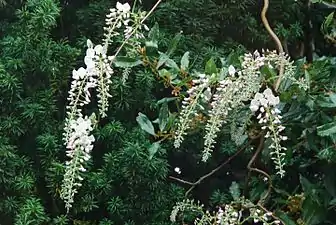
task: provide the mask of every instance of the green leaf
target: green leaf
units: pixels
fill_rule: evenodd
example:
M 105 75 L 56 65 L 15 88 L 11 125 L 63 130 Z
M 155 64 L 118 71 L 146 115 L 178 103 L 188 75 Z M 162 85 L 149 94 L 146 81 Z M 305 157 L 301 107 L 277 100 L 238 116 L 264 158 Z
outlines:
M 170 114 L 167 126 L 166 127 L 167 131 L 168 130 L 172 127 L 173 127 L 176 121 L 176 114 Z
M 240 192 L 239 185 L 238 183 L 234 181 L 233 183 L 232 181 L 231 187 L 230 185 L 229 191 L 232 197 L 235 201 L 239 200 L 241 194 Z
M 151 29 L 148 34 L 148 36 L 153 42 L 154 40 L 154 42 L 159 40 L 160 35 L 159 26 L 157 22 L 156 22 L 154 26 Z
M 118 56 L 114 61 L 114 63 L 116 67 L 129 68 L 137 66 L 142 64 L 143 62 L 140 60 L 133 58 L 122 56 Z
M 324 221 L 326 213 L 327 210 L 323 207 L 323 201 L 318 193 L 317 186 L 313 184 L 307 179 L 301 175 L 300 176 L 300 182 L 302 186 L 305 195 L 305 199 L 302 205 L 302 212 L 303 210 L 302 216 L 305 223 L 303 224 L 308 225 L 313 225 L 318 224 Z
M 182 58 L 181 61 L 181 67 L 184 71 L 185 70 L 188 68 L 189 64 L 189 52 L 185 52 L 185 53 Z
M 181 40 L 182 35 L 179 33 L 176 35 L 175 36 L 170 43 L 168 47 L 168 49 L 166 53 L 169 57 L 172 53 L 173 54 L 177 47 L 178 42 Z
M 324 136 L 331 136 L 335 134 L 336 134 L 336 121 L 334 122 L 328 123 L 321 126 L 317 127 L 317 133 L 318 135 L 323 137 Z
M 176 62 L 171 59 L 167 59 L 165 63 L 166 65 L 167 66 L 174 69 L 179 70 L 180 70 L 180 69 L 177 64 Z
M 141 128 L 142 129 L 148 133 L 154 136 L 156 135 L 155 132 L 154 127 L 152 123 L 144 113 L 143 115 L 140 111 L 136 119 L 136 120 L 140 126 Z
M 162 69 L 160 70 L 159 71 L 159 76 L 163 78 L 166 77 L 170 78 L 171 77 L 171 73 L 166 69 Z
M 217 68 L 215 62 L 213 58 L 209 58 L 211 59 L 207 61 L 205 68 L 205 72 L 206 74 L 210 74 L 210 75 L 217 72 Z
M 336 181 L 335 177 L 334 172 L 333 170 L 328 170 L 325 172 L 324 181 L 324 185 L 329 194 L 335 198 L 336 196 Z
M 146 51 L 146 55 L 149 56 L 157 56 L 159 54 L 158 51 L 158 46 L 157 42 L 152 41 L 148 41 L 145 43 Z
M 333 12 L 329 14 L 325 19 L 321 26 L 321 32 L 323 33 L 327 33 L 333 21 L 334 16 L 334 12 Z
M 336 94 L 334 93 L 331 94 L 327 97 L 318 97 L 316 101 L 316 104 L 321 107 L 324 108 L 336 108 Z
M 176 97 L 166 97 L 162 99 L 157 102 L 157 105 L 164 104 L 162 103 L 167 103 L 175 100 L 179 98 Z
M 150 147 L 148 148 L 149 154 L 149 159 L 151 160 L 156 153 L 157 153 L 161 146 L 160 147 L 160 142 L 162 141 L 160 141 L 152 143 Z
M 336 198 L 332 199 L 329 203 L 329 206 L 336 206 Z
M 303 190 L 305 194 L 310 194 L 313 189 L 315 188 L 313 184 L 307 179 L 301 175 L 300 176 L 300 182 L 302 186 Z
M 304 222 L 305 225 L 315 225 L 320 223 L 324 221 L 326 214 L 327 210 L 325 208 L 318 204 L 316 202 L 311 196 L 307 196 L 302 205 L 302 211 L 303 211 L 302 215 Z
M 169 118 L 169 112 L 168 105 L 169 104 L 166 103 L 162 104 L 162 105 L 160 109 L 159 116 L 159 127 L 160 131 L 163 131 L 165 128 L 168 122 Z
M 159 59 L 157 65 L 156 69 L 158 69 L 163 65 L 164 65 L 169 58 L 169 56 L 163 53 L 160 53 Z
M 267 78 L 273 78 L 277 76 L 277 73 L 275 69 L 268 66 L 263 66 L 261 69 L 262 73 L 266 75 Z
M 288 214 L 282 211 L 276 211 L 275 214 L 277 216 L 285 223 L 283 224 L 290 225 L 298 225 L 287 215 Z

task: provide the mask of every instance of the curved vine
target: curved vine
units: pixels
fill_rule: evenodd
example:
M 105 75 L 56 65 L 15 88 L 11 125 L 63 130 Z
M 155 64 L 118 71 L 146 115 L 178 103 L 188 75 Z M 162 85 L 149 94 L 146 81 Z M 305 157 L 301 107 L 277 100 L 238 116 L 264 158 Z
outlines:
M 281 42 L 279 38 L 274 32 L 270 26 L 267 18 L 266 15 L 267 12 L 269 7 L 269 0 L 264 0 L 264 5 L 261 14 L 261 18 L 264 25 L 267 31 L 273 39 L 274 40 L 276 44 L 280 55 L 284 53 L 283 47 Z M 279 69 L 279 76 L 277 80 L 274 85 L 275 92 L 276 91 L 277 91 L 280 85 L 284 72 L 284 62 L 282 62 Z

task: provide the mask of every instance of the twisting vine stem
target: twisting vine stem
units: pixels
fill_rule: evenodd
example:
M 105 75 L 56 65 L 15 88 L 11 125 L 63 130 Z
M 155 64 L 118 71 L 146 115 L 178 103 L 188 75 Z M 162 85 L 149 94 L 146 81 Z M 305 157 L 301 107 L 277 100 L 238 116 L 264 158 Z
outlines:
M 281 42 L 277 35 L 276 35 L 270 26 L 267 19 L 266 14 L 268 10 L 269 4 L 269 0 L 264 0 L 264 5 L 261 14 L 261 18 L 264 25 L 267 31 L 271 36 L 275 42 L 277 46 L 280 55 L 282 55 L 284 52 L 283 47 Z M 282 58 L 282 62 L 279 69 L 279 75 L 277 80 L 274 85 L 275 92 L 276 91 L 277 91 L 280 85 L 284 72 L 284 63 Z
M 264 195 L 259 201 L 258 203 L 262 205 L 266 201 L 270 194 L 272 186 L 272 181 L 270 175 L 264 171 L 260 169 L 253 167 L 253 164 L 261 152 L 263 148 L 264 144 L 264 135 L 263 132 L 260 136 L 260 139 L 258 147 L 255 153 L 249 162 L 247 166 L 248 170 L 249 170 L 247 178 L 247 181 L 245 189 L 245 191 L 248 184 L 248 181 L 251 175 L 252 170 L 253 171 L 259 173 L 263 175 L 267 178 L 268 184 L 268 189 L 266 193 Z
M 247 166 L 248 172 L 248 174 L 246 180 L 245 188 L 244 192 L 246 193 L 248 184 L 251 174 L 252 171 L 259 173 L 263 175 L 267 178 L 268 184 L 268 189 L 266 193 L 260 200 L 258 203 L 261 205 L 264 203 L 269 196 L 271 191 L 272 185 L 272 183 L 270 175 L 264 171 L 260 169 L 256 168 L 253 167 L 254 162 L 255 162 L 262 150 L 264 143 L 264 134 L 262 133 L 259 135 L 261 136 L 258 147 L 256 151 L 250 160 Z M 264 4 L 263 8 L 261 12 L 261 18 L 264 25 L 267 31 L 271 36 L 275 42 L 277 46 L 280 55 L 284 54 L 284 50 L 280 40 L 276 34 L 274 32 L 270 26 L 267 19 L 266 14 L 268 10 L 269 4 L 269 0 L 264 0 Z M 284 63 L 282 58 L 282 62 L 279 69 L 279 75 L 277 81 L 275 82 L 274 87 L 275 91 L 277 91 L 281 82 L 284 72 Z

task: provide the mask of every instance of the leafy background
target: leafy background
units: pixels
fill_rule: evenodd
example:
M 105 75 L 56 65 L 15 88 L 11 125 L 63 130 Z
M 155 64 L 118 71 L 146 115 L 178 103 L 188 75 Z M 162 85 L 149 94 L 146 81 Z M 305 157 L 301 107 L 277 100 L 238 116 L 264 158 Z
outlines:
M 123 68 L 117 68 L 113 83 L 108 119 L 102 121 L 95 132 L 96 142 L 89 170 L 86 174 L 83 186 L 76 197 L 73 210 L 67 216 L 59 194 L 64 171 L 65 149 L 62 143 L 62 129 L 71 70 L 81 64 L 87 37 L 97 43 L 101 39 L 105 14 L 117 1 L 99 0 L 86 1 L 66 0 L 0 0 L 0 90 L 1 94 L 0 135 L 0 212 L 1 224 L 27 225 L 32 224 L 107 224 L 171 224 L 169 217 L 173 205 L 184 198 L 184 194 L 188 187 L 172 180 L 168 176 L 176 176 L 188 180 L 195 180 L 235 153 L 237 147 L 230 137 L 230 126 L 222 131 L 212 160 L 206 164 L 199 164 L 202 135 L 198 130 L 186 140 L 180 150 L 173 150 L 171 140 L 152 147 L 155 140 L 140 128 L 136 119 L 140 112 L 152 121 L 161 116 L 169 126 L 168 116 L 177 111 L 174 101 L 160 104 L 159 100 L 165 97 L 173 97 L 171 88 L 165 85 L 164 79 L 159 79 L 149 67 L 137 67 L 132 69 L 126 82 L 122 78 Z M 307 92 L 285 91 L 281 96 L 284 106 L 284 118 L 288 131 L 287 176 L 282 180 L 274 179 L 274 192 L 268 206 L 290 224 L 336 224 L 336 180 L 334 175 L 336 158 L 336 92 L 336 68 L 335 45 L 326 39 L 320 28 L 326 16 L 334 10 L 317 3 L 307 10 L 307 1 L 279 0 L 270 2 L 269 21 L 285 44 L 297 67 L 297 76 L 309 78 L 310 88 Z M 188 70 L 208 71 L 219 66 L 222 59 L 238 64 L 238 57 L 243 51 L 276 47 L 264 29 L 260 19 L 261 1 L 239 0 L 168 0 L 163 2 L 148 22 L 153 28 L 148 39 L 158 43 L 149 59 L 155 61 L 157 51 L 166 52 L 178 65 L 187 50 L 190 56 Z M 196 187 L 191 194 L 193 198 L 200 199 L 210 210 L 230 200 L 229 188 L 233 181 L 243 187 L 247 171 L 246 166 L 253 152 L 247 150 L 244 155 L 238 157 L 229 165 Z M 266 184 L 255 176 L 246 195 L 252 200 L 257 199 L 266 190 Z M 300 46 L 307 45 L 306 39 L 309 33 L 313 34 L 315 49 L 313 62 L 307 62 L 305 56 L 312 53 L 300 51 Z M 258 162 L 258 166 L 272 171 L 268 157 L 264 156 Z M 140 6 L 148 10 L 155 2 L 148 0 Z M 335 24 L 330 22 L 326 30 L 332 34 Z M 182 175 L 174 173 L 174 167 L 181 167 Z M 307 28 L 307 19 L 313 23 L 313 30 Z M 162 125 L 154 123 L 155 129 Z

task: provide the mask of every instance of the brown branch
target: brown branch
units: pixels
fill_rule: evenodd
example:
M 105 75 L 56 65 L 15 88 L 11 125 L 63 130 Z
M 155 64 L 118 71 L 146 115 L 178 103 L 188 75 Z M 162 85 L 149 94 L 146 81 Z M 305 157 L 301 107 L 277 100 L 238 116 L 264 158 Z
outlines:
M 264 25 L 267 31 L 271 36 L 275 42 L 278 48 L 279 53 L 281 56 L 284 52 L 283 47 L 280 40 L 276 34 L 274 32 L 270 26 L 267 19 L 266 14 L 268 10 L 269 4 L 269 0 L 264 0 L 264 6 L 261 13 L 261 18 Z M 284 72 L 284 64 L 283 59 L 279 69 L 279 76 L 276 82 L 275 81 L 274 87 L 275 91 L 277 91 L 280 85 Z
M 182 179 L 171 176 L 169 176 L 169 178 L 177 181 L 181 183 L 191 185 L 191 186 L 195 184 L 196 183 L 194 183 L 187 181 L 186 181 Z
M 201 177 L 195 182 L 191 182 L 171 176 L 168 177 L 181 183 L 191 185 L 191 186 L 185 194 L 186 197 L 197 185 L 198 185 L 204 180 L 209 177 L 211 176 L 218 171 L 227 164 L 231 161 L 237 156 L 244 150 L 249 146 L 252 141 L 253 140 L 249 140 L 247 144 L 246 144 L 238 150 L 235 154 L 231 156 L 226 160 L 210 172 L 206 174 Z
M 252 170 L 253 171 L 259 173 L 267 177 L 268 181 L 268 189 L 265 195 L 259 200 L 258 204 L 262 205 L 262 204 L 269 196 L 271 192 L 272 188 L 272 181 L 270 175 L 264 171 L 260 169 L 256 168 L 253 167 L 253 164 L 262 150 L 264 145 L 264 141 L 265 139 L 263 133 L 261 133 L 258 147 L 256 151 L 250 160 L 247 166 L 248 171 L 249 169 L 248 175 L 246 180 L 246 184 L 244 192 L 245 192 L 246 195 L 248 184 L 248 182 L 250 178 Z

